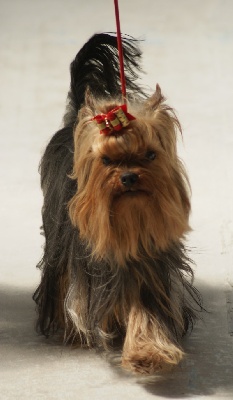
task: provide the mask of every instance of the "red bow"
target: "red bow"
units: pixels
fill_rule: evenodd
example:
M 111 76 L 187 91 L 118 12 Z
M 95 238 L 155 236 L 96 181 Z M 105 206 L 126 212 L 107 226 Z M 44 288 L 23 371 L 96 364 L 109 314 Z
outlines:
M 110 111 L 106 114 L 100 114 L 94 117 L 93 120 L 95 120 L 99 129 L 100 129 L 100 134 L 109 135 L 114 131 L 119 131 L 123 128 L 127 126 L 128 126 L 130 121 L 136 119 L 132 115 L 127 112 L 127 108 L 126 103 L 122 105 L 117 107 Z

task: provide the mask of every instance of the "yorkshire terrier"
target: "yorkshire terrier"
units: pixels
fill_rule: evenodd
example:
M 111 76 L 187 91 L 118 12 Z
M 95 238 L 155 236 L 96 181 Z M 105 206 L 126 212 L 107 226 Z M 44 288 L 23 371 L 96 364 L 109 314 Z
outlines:
M 84 45 L 71 64 L 71 83 L 64 120 L 64 127 L 53 136 L 44 153 L 40 167 L 44 202 L 42 213 L 45 239 L 44 254 L 38 266 L 42 271 L 41 282 L 34 295 L 38 311 L 37 330 L 47 336 L 61 330 L 65 339 L 77 340 L 81 345 L 103 349 L 114 348 L 120 344 L 122 368 L 141 374 L 152 374 L 178 364 L 185 355 L 180 343 L 182 336 L 191 328 L 196 317 L 196 309 L 202 305 L 199 293 L 193 285 L 193 269 L 185 244 L 185 238 L 190 229 L 189 223 L 190 205 L 190 187 L 185 169 L 177 154 L 177 133 L 181 132 L 181 126 L 173 109 L 167 105 L 158 85 L 154 94 L 149 97 L 137 82 L 141 53 L 134 38 L 123 37 L 123 51 L 126 75 L 127 101 L 122 105 L 117 44 L 117 37 L 113 34 L 96 34 Z

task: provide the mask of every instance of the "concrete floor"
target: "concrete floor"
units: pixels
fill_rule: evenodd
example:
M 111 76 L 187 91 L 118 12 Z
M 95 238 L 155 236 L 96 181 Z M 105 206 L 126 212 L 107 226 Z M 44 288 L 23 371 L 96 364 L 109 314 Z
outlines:
M 233 399 L 233 183 L 233 0 L 134 0 L 120 1 L 122 31 L 145 40 L 142 44 L 144 55 L 143 66 L 148 75 L 143 76 L 143 82 L 154 88 L 157 81 L 171 104 L 176 108 L 184 129 L 184 144 L 180 144 L 180 153 L 187 165 L 193 189 L 192 233 L 188 239 L 196 265 L 196 285 L 202 293 L 208 311 L 186 342 L 187 358 L 179 368 L 163 380 L 149 384 L 126 375 L 93 352 L 64 347 L 38 336 L 34 331 L 35 313 L 31 295 L 39 281 L 39 273 L 35 267 L 41 255 L 43 239 L 39 235 L 42 199 L 37 170 L 41 154 L 48 140 L 60 125 L 69 84 L 69 63 L 86 40 L 95 32 L 115 30 L 113 2 L 105 0 L 37 0 L 0 0 L 0 40 L 1 44 L 0 81 L 0 169 L 1 185 L 0 208 L 1 222 L 0 241 L 1 245 L 0 260 L 1 279 L 0 290 L 0 399 L 9 399 L 102 399 L 152 399 L 163 398 Z

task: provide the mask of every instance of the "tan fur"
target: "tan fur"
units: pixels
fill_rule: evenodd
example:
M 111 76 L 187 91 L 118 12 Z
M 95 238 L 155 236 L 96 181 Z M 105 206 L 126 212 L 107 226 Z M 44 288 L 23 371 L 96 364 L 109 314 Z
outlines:
M 75 148 L 73 178 L 78 180 L 78 191 L 69 204 L 70 216 L 73 224 L 79 228 L 81 238 L 87 240 L 93 252 L 93 256 L 98 259 L 115 260 L 117 265 L 124 266 L 126 261 L 130 259 L 140 259 L 139 241 L 148 255 L 151 255 L 151 249 L 166 250 L 170 243 L 185 235 L 189 230 L 188 218 L 190 209 L 188 190 L 188 180 L 181 162 L 177 157 L 176 148 L 176 129 L 180 127 L 179 123 L 173 111 L 163 103 L 163 99 L 158 88 L 155 99 L 147 102 L 141 110 L 136 106 L 129 107 L 129 112 L 136 116 L 136 120 L 132 122 L 117 135 L 105 136 L 100 134 L 95 122 L 91 120 L 95 112 L 106 112 L 117 104 L 112 103 L 107 106 L 100 103 L 92 111 L 86 107 L 80 111 L 80 121 L 76 128 L 74 136 Z M 137 173 L 140 179 L 134 189 L 142 192 L 132 193 L 125 193 L 125 189 L 119 179 L 124 170 Z M 148 150 L 154 150 L 157 158 L 152 162 L 145 161 L 145 155 Z M 105 154 L 113 160 L 113 164 L 107 167 L 103 165 L 102 158 Z
M 122 105 L 118 51 L 116 36 L 103 33 L 92 36 L 84 45 L 71 64 L 71 80 L 63 126 L 51 139 L 42 158 L 40 168 L 44 201 L 42 214 L 45 243 L 43 255 L 38 265 L 42 272 L 41 281 L 33 297 L 36 302 L 38 311 L 37 330 L 47 336 L 62 331 L 64 341 L 91 348 L 120 351 L 122 368 L 140 374 L 151 374 L 169 369 L 181 361 L 184 355 L 181 345 L 181 337 L 191 329 L 201 307 L 201 298 L 193 283 L 192 261 L 185 243 L 186 235 L 189 231 L 190 197 L 189 183 L 184 167 L 177 154 L 177 134 L 181 134 L 181 126 L 173 109 L 167 105 L 158 85 L 154 94 L 149 98 L 141 86 L 137 84 L 141 52 L 133 38 L 122 38 L 127 89 L 127 105 Z
M 141 106 L 137 104 L 129 104 L 128 111 L 137 118 L 120 132 L 109 136 L 101 135 L 98 128 L 92 118 L 99 113 L 105 113 L 119 105 L 118 101 L 107 104 L 95 101 L 89 93 L 86 97 L 86 105 L 80 110 L 74 134 L 75 151 L 72 178 L 78 181 L 78 190 L 69 203 L 69 212 L 72 223 L 79 231 L 80 238 L 86 242 L 91 250 L 93 260 L 108 262 L 115 273 L 121 268 L 126 269 L 128 261 L 144 263 L 148 282 L 138 274 L 136 266 L 132 273 L 132 287 L 125 291 L 114 307 L 100 322 L 99 329 L 106 347 L 115 323 L 117 323 L 125 335 L 122 357 L 122 366 L 132 371 L 145 374 L 166 369 L 178 363 L 183 358 L 183 352 L 165 325 L 157 317 L 146 310 L 139 301 L 141 289 L 144 283 L 152 286 L 158 295 L 158 303 L 163 313 L 174 322 L 179 337 L 184 329 L 180 303 L 183 291 L 176 287 L 177 293 L 173 296 L 168 297 L 164 287 L 156 273 L 146 262 L 145 257 L 156 257 L 159 252 L 168 250 L 171 245 L 183 238 L 190 228 L 188 223 L 190 209 L 189 192 L 189 182 L 183 166 L 177 155 L 176 142 L 177 129 L 181 131 L 179 122 L 173 110 L 165 104 L 158 84 L 155 94 Z M 74 285 L 67 297 L 67 306 L 72 320 L 81 336 L 83 335 L 90 347 L 92 340 L 87 328 L 86 296 L 83 289 Z M 134 172 L 140 177 L 131 192 L 127 192 L 120 178 L 123 172 Z M 146 159 L 147 151 L 154 151 L 157 157 L 152 162 Z M 106 155 L 112 162 L 108 165 L 103 165 L 103 159 Z
M 144 374 L 150 374 L 159 371 L 166 370 L 170 367 L 179 363 L 183 357 L 184 354 L 177 344 L 174 344 L 169 337 L 169 333 L 160 324 L 155 317 L 149 314 L 140 305 L 136 305 L 131 308 L 129 315 L 127 332 L 124 344 L 122 358 L 122 363 L 123 367 L 137 373 Z

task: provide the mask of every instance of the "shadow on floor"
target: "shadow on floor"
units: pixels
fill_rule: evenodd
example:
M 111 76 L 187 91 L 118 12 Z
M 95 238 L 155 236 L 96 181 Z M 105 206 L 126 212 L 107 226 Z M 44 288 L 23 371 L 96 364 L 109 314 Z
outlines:
M 226 297 L 224 290 L 216 287 L 210 287 L 201 284 L 198 288 L 202 294 L 205 308 L 209 311 L 202 314 L 202 320 L 197 323 L 191 335 L 185 338 L 184 345 L 187 356 L 183 363 L 172 373 L 168 374 L 161 379 L 153 381 L 149 384 L 145 382 L 141 381 L 147 391 L 162 397 L 173 398 L 186 398 L 197 395 L 210 395 L 218 393 L 220 398 L 233 395 L 233 338 L 228 332 Z
M 233 337 L 229 335 L 228 330 L 227 320 L 226 297 L 223 289 L 199 284 L 198 288 L 203 296 L 205 308 L 210 312 L 203 314 L 203 320 L 198 323 L 191 335 L 184 340 L 184 347 L 188 355 L 183 363 L 173 372 L 165 375 L 161 378 L 151 378 L 150 380 L 142 378 L 137 379 L 137 383 L 144 386 L 145 390 L 150 393 L 158 396 L 170 398 L 187 398 L 197 395 L 209 395 L 217 393 L 224 395 L 229 395 L 233 393 Z M 48 353 L 48 347 L 52 345 L 51 341 L 42 338 L 37 335 L 34 329 L 36 315 L 35 314 L 35 307 L 32 298 L 33 290 L 22 290 L 11 287 L 2 286 L 0 289 L 0 302 L 1 306 L 0 325 L 0 346 L 4 345 L 16 354 L 17 347 L 19 347 L 21 352 L 29 346 L 35 349 L 39 347 L 38 351 Z M 127 378 L 123 371 L 113 369 L 120 378 Z M 53 351 L 57 351 L 53 346 Z

